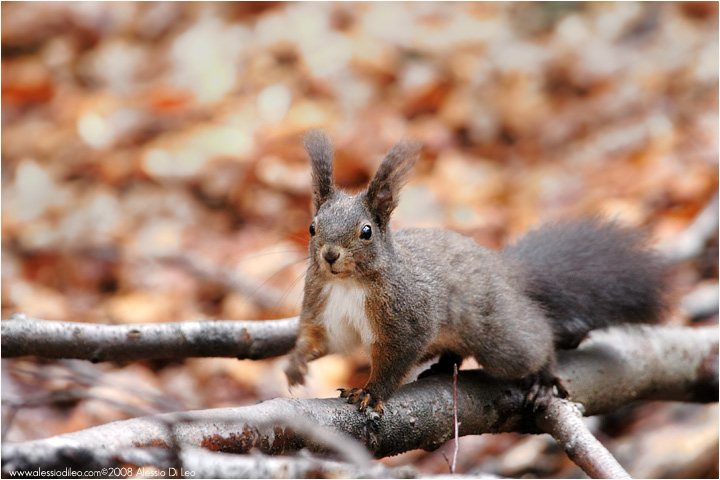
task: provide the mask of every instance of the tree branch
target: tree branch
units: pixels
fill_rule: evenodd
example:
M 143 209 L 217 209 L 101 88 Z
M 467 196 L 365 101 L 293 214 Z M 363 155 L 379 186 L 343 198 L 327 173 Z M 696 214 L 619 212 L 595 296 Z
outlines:
M 328 452 L 328 446 L 304 435 L 291 426 L 263 421 L 269 418 L 302 418 L 304 422 L 342 432 L 364 444 L 375 457 L 383 457 L 414 449 L 434 450 L 454 436 L 452 375 L 437 375 L 405 385 L 386 405 L 384 417 L 379 421 L 371 419 L 340 399 L 273 399 L 253 406 L 156 415 L 117 422 L 37 441 L 2 445 L 3 472 L 33 468 L 54 468 L 58 453 L 86 449 L 112 453 L 136 447 L 161 446 L 179 448 L 203 448 L 221 452 L 245 453 L 254 447 L 267 454 L 289 453 L 304 448 L 318 452 Z M 691 328 L 633 326 L 594 332 L 578 349 L 561 353 L 559 361 L 559 377 L 570 395 L 570 399 L 583 405 L 585 415 L 593 415 L 610 411 L 636 400 L 673 400 L 711 402 L 718 401 L 718 326 Z M 478 370 L 460 372 L 457 383 L 457 408 L 460 435 L 507 432 L 541 433 L 534 414 L 525 408 L 525 388 L 522 382 L 500 381 Z
M 630 476 L 610 453 L 593 435 L 582 421 L 582 414 L 577 405 L 563 399 L 555 398 L 550 403 L 547 410 L 537 415 L 538 426 L 553 437 L 563 449 L 571 460 L 592 478 L 631 478 Z
M 414 470 L 406 467 L 390 468 L 380 464 L 373 464 L 364 466 L 320 458 L 308 455 L 300 457 L 280 457 L 268 456 L 257 453 L 253 455 L 237 455 L 212 452 L 202 449 L 187 449 L 180 452 L 180 459 L 185 470 L 193 473 L 194 478 L 411 478 L 416 476 Z
M 572 401 L 583 405 L 586 417 L 610 412 L 635 399 L 704 402 L 718 402 L 718 326 L 684 327 L 630 325 L 592 332 L 589 338 L 577 350 L 562 350 L 558 352 L 559 371 L 558 376 L 570 395 Z
M 212 262 L 199 256 L 185 253 L 174 255 L 161 255 L 149 256 L 152 260 L 176 265 L 184 269 L 196 277 L 221 284 L 226 288 L 241 293 L 262 308 L 275 309 L 282 303 L 284 293 L 270 286 L 238 274 L 235 270 L 225 265 Z
M 698 256 L 702 251 L 707 241 L 718 234 L 719 212 L 719 204 L 718 196 L 716 193 L 707 203 L 702 210 L 688 227 L 674 238 L 671 242 L 660 247 L 668 261 L 673 262 L 680 262 L 688 260 Z
M 59 322 L 32 318 L 17 313 L 1 323 L 2 358 L 34 355 L 47 358 L 82 359 L 94 362 L 111 361 L 135 361 L 140 360 L 197 357 L 229 357 L 243 359 L 258 359 L 275 357 L 286 353 L 294 347 L 297 333 L 297 317 L 278 320 L 252 321 L 230 321 L 216 320 L 124 325 L 105 325 L 71 322 Z

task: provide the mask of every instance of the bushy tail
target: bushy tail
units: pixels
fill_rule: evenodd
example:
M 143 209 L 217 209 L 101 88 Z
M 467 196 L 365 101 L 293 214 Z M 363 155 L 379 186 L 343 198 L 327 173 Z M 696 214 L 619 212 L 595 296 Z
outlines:
M 646 235 L 641 231 L 597 218 L 589 218 L 578 221 L 550 224 L 530 232 L 516 243 L 503 251 L 503 255 L 512 259 L 518 264 L 527 294 L 544 307 L 553 324 L 556 345 L 560 348 L 575 348 L 591 330 L 619 323 L 657 323 L 666 309 L 665 296 L 665 265 L 659 256 L 648 248 Z

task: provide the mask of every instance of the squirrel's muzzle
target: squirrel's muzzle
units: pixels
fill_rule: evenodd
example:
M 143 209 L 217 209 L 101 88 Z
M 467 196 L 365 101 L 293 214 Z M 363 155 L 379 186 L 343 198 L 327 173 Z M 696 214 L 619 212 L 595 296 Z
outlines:
M 336 260 L 340 257 L 340 253 L 336 249 L 330 248 L 325 248 L 322 250 L 324 250 L 322 254 L 324 260 L 331 266 L 334 264 Z
M 325 244 L 321 249 L 318 256 L 318 259 L 323 269 L 333 275 L 343 278 L 351 274 L 354 270 L 354 260 L 342 247 L 335 245 L 329 245 Z

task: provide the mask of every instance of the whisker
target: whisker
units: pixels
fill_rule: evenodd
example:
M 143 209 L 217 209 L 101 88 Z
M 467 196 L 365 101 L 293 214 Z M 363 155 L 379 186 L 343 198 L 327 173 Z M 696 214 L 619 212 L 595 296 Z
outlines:
M 271 280 L 289 268 L 294 266 L 301 262 L 305 261 L 310 257 L 305 257 L 291 262 L 279 269 L 271 275 L 256 288 L 252 291 L 246 294 L 246 301 L 251 300 L 254 295 L 261 289 L 267 285 Z M 274 308 L 276 311 L 282 298 L 282 295 L 279 299 L 277 296 L 272 307 L 265 305 L 264 308 Z
M 296 300 L 295 304 L 294 305 L 294 311 L 299 311 L 301 307 L 300 302 L 302 301 L 303 297 L 303 295 L 300 295 Z M 297 279 L 295 280 L 296 282 L 304 277 L 305 272 L 302 273 L 304 274 L 299 275 Z
M 244 257 L 235 264 L 235 266 L 241 265 L 244 262 L 252 260 L 270 255 L 282 254 L 287 253 L 306 253 L 306 250 L 281 250 L 279 251 L 275 251 L 255 254 L 245 257 Z
M 308 237 L 304 237 L 274 228 L 256 223 L 249 223 L 248 227 L 252 226 L 263 230 L 277 234 L 283 237 L 293 239 L 298 241 L 306 245 L 308 241 Z M 311 223 L 308 221 L 308 225 Z
M 276 306 L 277 309 L 281 308 L 282 304 L 286 298 L 294 288 L 300 279 L 304 278 L 306 272 L 302 271 L 301 273 L 296 276 L 296 277 L 291 283 L 285 290 L 285 293 L 281 297 L 279 301 L 279 305 Z M 302 261 L 309 260 L 309 256 L 301 260 Z M 296 309 L 299 301 L 299 297 L 295 304 Z M 300 262 L 296 262 L 295 265 L 298 263 Z

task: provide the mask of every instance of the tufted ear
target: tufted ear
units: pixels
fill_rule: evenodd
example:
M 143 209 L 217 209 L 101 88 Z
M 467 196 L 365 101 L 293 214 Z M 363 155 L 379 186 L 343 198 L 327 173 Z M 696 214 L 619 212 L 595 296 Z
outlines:
M 320 128 L 308 131 L 304 136 L 303 141 L 306 149 L 310 157 L 311 162 L 312 186 L 312 198 L 316 213 L 323 203 L 334 193 L 335 189 L 333 181 L 333 167 L 332 165 L 334 153 L 332 142 L 326 132 Z
M 368 186 L 366 193 L 366 204 L 374 216 L 379 227 L 385 228 L 389 222 L 391 214 L 398 204 L 400 190 L 406 182 L 410 172 L 419 157 L 420 143 L 408 140 L 402 140 L 394 145 L 382 161 L 375 175 Z

